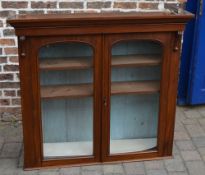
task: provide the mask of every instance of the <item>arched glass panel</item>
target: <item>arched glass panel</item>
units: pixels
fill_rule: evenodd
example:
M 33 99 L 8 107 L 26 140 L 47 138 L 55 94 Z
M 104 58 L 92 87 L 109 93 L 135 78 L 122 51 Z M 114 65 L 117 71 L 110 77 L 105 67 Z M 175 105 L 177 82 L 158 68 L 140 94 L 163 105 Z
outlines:
M 63 43 L 59 43 L 44 45 L 39 51 L 40 84 L 41 86 L 41 109 L 43 142 L 43 154 L 44 158 L 68 157 L 93 155 L 93 51 L 92 47 L 87 44 L 75 42 L 67 42 Z
M 116 154 L 136 152 L 155 149 L 157 146 L 158 124 L 159 108 L 159 97 L 161 73 L 162 51 L 161 45 L 155 42 L 151 41 L 131 40 L 133 41 L 122 41 L 114 44 L 112 48 L 111 67 L 111 99 L 110 122 L 110 154 Z

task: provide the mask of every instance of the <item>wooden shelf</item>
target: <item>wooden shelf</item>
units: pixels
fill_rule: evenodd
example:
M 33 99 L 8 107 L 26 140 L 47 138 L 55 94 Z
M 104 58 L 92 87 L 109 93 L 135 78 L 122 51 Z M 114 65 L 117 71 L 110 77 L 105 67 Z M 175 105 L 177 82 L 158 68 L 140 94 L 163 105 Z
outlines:
M 56 98 L 75 97 L 81 97 L 92 96 L 93 94 L 93 89 L 92 84 L 80 84 L 78 85 L 68 85 L 48 86 L 43 86 L 41 89 L 41 97 L 47 99 L 52 98 Z M 148 94 L 152 93 L 159 92 L 159 81 L 140 81 L 138 82 L 116 82 L 112 83 L 111 88 L 111 93 L 112 95 L 123 94 Z
M 116 82 L 112 83 L 111 89 L 111 93 L 112 95 L 123 94 L 148 94 L 152 93 L 159 92 L 160 88 L 160 82 L 158 81 L 139 81 L 137 82 Z
M 45 70 L 55 70 L 74 69 L 85 69 L 93 67 L 92 61 L 91 61 L 90 57 L 82 57 L 80 58 L 49 58 L 51 59 L 47 58 L 45 59 L 40 62 L 40 69 Z M 161 61 L 160 55 L 154 54 L 152 55 L 123 55 L 113 56 L 111 65 L 115 67 L 132 66 L 151 66 L 160 65 Z
M 79 58 L 75 57 L 77 58 L 55 58 L 45 59 L 40 62 L 40 69 L 45 70 L 56 70 L 73 69 L 85 69 L 90 68 L 94 65 L 92 65 L 92 59 L 91 61 L 90 57 L 85 57 Z
M 78 85 L 68 85 L 44 86 L 41 89 L 41 97 L 44 98 L 48 99 L 51 98 L 58 98 L 71 97 L 75 97 L 92 96 L 93 94 L 92 85 L 90 84 L 80 84 Z
M 112 66 L 116 67 L 133 66 L 140 66 L 138 67 L 145 66 L 153 66 L 160 65 L 161 63 L 161 56 L 158 54 L 145 54 L 143 55 L 121 55 L 113 56 L 112 59 Z

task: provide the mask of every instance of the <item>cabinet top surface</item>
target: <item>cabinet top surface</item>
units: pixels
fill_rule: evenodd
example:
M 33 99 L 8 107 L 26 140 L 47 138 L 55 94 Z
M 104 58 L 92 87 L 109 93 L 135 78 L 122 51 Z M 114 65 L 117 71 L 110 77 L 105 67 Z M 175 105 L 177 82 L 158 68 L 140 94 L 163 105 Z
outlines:
M 18 15 L 13 18 L 8 20 L 8 23 L 15 27 L 42 27 L 47 26 L 45 27 L 52 26 L 71 26 L 75 24 L 85 25 L 90 23 L 95 24 L 102 24 L 129 23 L 144 23 L 142 24 L 151 23 L 184 23 L 193 18 L 193 16 L 190 12 L 183 11 L 180 13 L 172 12 L 168 11 L 165 11 L 161 12 L 117 12 L 95 13 L 86 13 L 64 14 L 52 14 L 30 15 Z

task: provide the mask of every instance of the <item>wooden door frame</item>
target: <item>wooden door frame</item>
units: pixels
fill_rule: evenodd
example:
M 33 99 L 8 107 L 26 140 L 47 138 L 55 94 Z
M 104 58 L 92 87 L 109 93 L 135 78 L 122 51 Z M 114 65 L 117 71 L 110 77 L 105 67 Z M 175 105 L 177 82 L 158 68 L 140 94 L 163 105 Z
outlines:
M 24 142 L 25 150 L 24 157 L 26 164 L 24 164 L 24 169 L 30 169 L 42 167 L 47 166 L 55 166 L 73 164 L 80 164 L 89 163 L 100 162 L 101 156 L 100 148 L 101 140 L 101 124 L 100 126 L 101 118 L 101 78 L 101 67 L 102 63 L 101 54 L 101 35 L 76 35 L 74 36 L 61 36 L 27 37 L 25 40 L 25 46 L 23 47 L 22 42 L 20 48 L 30 47 L 26 49 L 26 58 L 21 60 L 21 89 L 25 92 L 22 94 L 29 94 L 29 97 L 22 96 L 23 110 L 23 116 Z M 42 135 L 41 104 L 40 94 L 39 65 L 38 54 L 41 47 L 49 44 L 60 43 L 64 42 L 75 42 L 83 43 L 87 44 L 93 48 L 93 71 L 94 75 L 93 79 L 93 88 L 94 92 L 93 101 L 93 137 L 94 155 L 92 156 L 67 157 L 59 157 L 59 159 L 52 159 L 44 160 L 43 155 L 43 150 L 42 146 L 43 142 Z M 25 106 L 29 106 L 31 109 L 25 109 Z M 30 79 L 26 81 L 26 77 Z M 29 134 L 27 133 L 29 130 Z
M 172 54 L 170 54 L 171 47 L 173 47 L 173 42 L 171 33 L 163 32 L 158 32 L 154 33 L 143 33 L 121 34 L 112 34 L 104 35 L 103 59 L 103 97 L 105 105 L 103 106 L 102 135 L 102 161 L 107 162 L 114 161 L 127 160 L 138 159 L 136 160 L 143 159 L 147 159 L 165 156 L 170 156 L 165 154 L 165 147 L 168 146 L 169 148 L 173 146 L 171 142 L 167 145 L 165 141 L 171 139 L 172 135 L 169 136 L 169 138 L 166 138 L 167 128 L 172 128 L 171 123 L 173 124 L 173 122 L 169 123 L 168 124 L 167 120 L 174 121 L 174 113 L 168 113 L 167 108 L 170 104 L 168 100 L 169 91 L 169 86 L 171 86 L 170 77 L 170 72 L 171 58 Z M 157 42 L 162 45 L 163 52 L 163 56 L 161 76 L 160 87 L 160 100 L 159 109 L 158 132 L 158 142 L 156 151 L 146 151 L 135 153 L 130 153 L 110 155 L 109 153 L 110 133 L 110 103 L 111 71 L 111 51 L 113 44 L 122 41 L 127 41 L 130 40 L 147 40 Z

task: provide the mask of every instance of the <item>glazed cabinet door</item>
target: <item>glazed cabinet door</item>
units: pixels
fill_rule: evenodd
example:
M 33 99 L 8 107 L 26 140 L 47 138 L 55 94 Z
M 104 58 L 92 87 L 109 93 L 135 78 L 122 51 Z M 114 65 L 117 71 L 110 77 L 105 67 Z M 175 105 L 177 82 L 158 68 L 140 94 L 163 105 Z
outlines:
M 104 104 L 103 113 L 103 145 L 102 143 L 103 157 L 104 161 L 136 159 L 145 159 L 164 155 L 166 124 L 167 115 L 166 110 L 168 103 L 166 105 L 169 75 L 169 65 L 170 55 L 169 51 L 172 44 L 171 35 L 164 33 L 148 34 L 150 33 L 141 34 L 126 34 L 106 35 L 105 38 L 103 82 L 106 87 L 103 91 Z
M 41 166 L 58 165 L 77 163 L 86 163 L 99 161 L 100 157 L 100 98 L 101 89 L 100 80 L 100 54 L 101 38 L 98 36 L 71 36 L 67 37 L 46 37 L 32 38 L 31 43 L 32 49 L 30 54 L 34 68 L 36 69 L 31 73 L 35 74 L 37 80 L 35 85 L 34 94 L 35 101 L 38 102 L 34 106 L 36 113 L 34 117 L 38 118 L 38 122 L 34 123 L 35 129 L 34 137 L 39 137 L 40 143 L 37 148 L 39 155 L 36 156 L 41 160 Z

